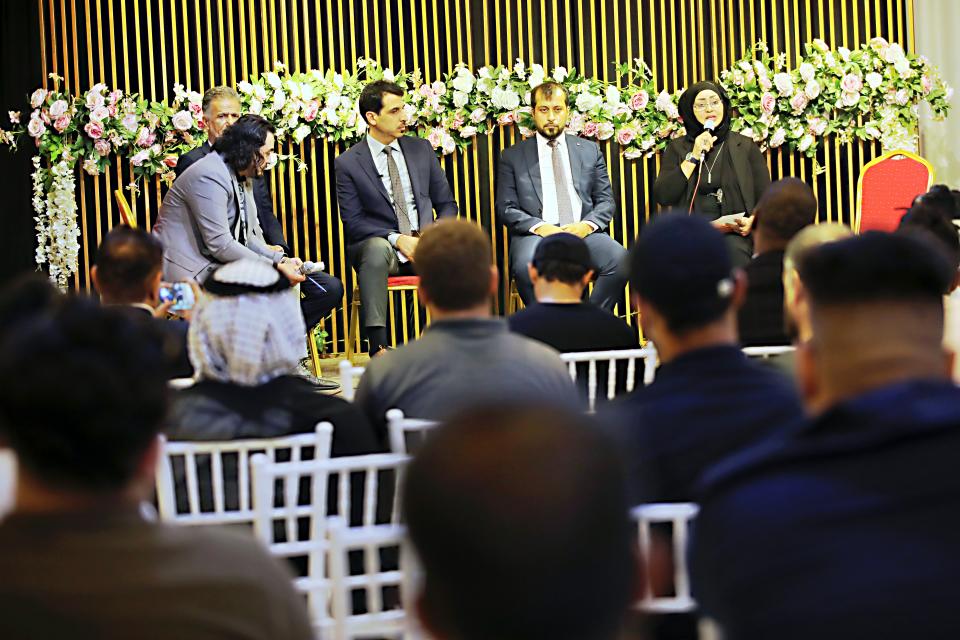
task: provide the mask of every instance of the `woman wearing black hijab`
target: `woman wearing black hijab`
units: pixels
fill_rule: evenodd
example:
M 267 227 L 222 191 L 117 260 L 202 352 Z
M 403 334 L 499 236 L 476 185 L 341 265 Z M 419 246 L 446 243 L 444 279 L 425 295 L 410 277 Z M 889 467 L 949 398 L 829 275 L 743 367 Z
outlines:
M 761 195 L 770 182 L 769 172 L 759 149 L 751 139 L 729 129 L 731 114 L 729 98 L 720 86 L 712 82 L 700 82 L 689 87 L 679 98 L 678 110 L 686 131 L 686 136 L 672 140 L 664 151 L 659 174 L 654 185 L 654 197 L 659 204 L 673 208 L 694 211 L 707 217 L 726 237 L 736 266 L 745 266 L 752 258 L 752 243 L 748 236 L 752 221 L 749 217 Z

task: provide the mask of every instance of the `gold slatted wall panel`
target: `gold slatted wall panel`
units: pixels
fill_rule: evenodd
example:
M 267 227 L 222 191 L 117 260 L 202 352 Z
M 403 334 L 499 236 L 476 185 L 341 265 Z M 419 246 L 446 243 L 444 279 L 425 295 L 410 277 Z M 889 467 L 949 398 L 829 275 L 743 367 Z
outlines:
M 559 65 L 611 79 L 615 63 L 642 57 L 653 69 L 660 87 L 674 91 L 697 79 L 714 78 L 757 40 L 767 41 L 773 53 L 786 52 L 791 67 L 808 41 L 820 37 L 833 46 L 855 47 L 874 36 L 882 36 L 913 52 L 913 0 L 647 0 L 627 2 L 594 0 L 38 0 L 44 73 L 57 72 L 76 94 L 99 82 L 156 99 L 170 99 L 176 82 L 201 92 L 217 84 L 229 84 L 271 68 L 278 59 L 294 72 L 317 68 L 352 69 L 358 56 L 369 56 L 394 69 L 421 68 L 427 81 L 436 80 L 461 60 L 473 68 L 485 64 L 511 64 L 517 57 L 552 68 Z M 271 177 L 275 206 L 289 241 L 305 259 L 326 261 L 329 270 L 353 288 L 336 208 L 332 161 L 342 148 L 323 141 L 308 140 L 302 145 L 287 144 L 284 152 L 295 153 L 311 167 L 305 174 L 278 168 Z M 793 174 L 812 183 L 820 201 L 822 220 L 850 221 L 859 168 L 880 152 L 876 145 L 859 143 L 849 147 L 827 144 L 816 159 L 826 170 L 815 176 L 813 161 L 779 149 L 767 156 L 773 178 Z M 508 287 L 505 229 L 492 222 L 493 184 L 498 151 L 516 140 L 516 131 L 500 130 L 465 151 L 442 161 L 464 216 L 480 223 L 489 231 L 503 275 L 502 290 Z M 82 250 L 75 288 L 89 291 L 89 266 L 101 237 L 120 219 L 111 192 L 132 180 L 130 165 L 120 161 L 103 176 L 78 179 Z M 604 147 L 619 207 L 609 232 L 626 247 L 650 213 L 651 188 L 660 160 L 624 161 L 612 143 Z M 156 217 L 163 190 L 155 180 L 132 203 L 141 224 L 149 228 Z M 343 306 L 327 329 L 341 348 L 348 314 Z

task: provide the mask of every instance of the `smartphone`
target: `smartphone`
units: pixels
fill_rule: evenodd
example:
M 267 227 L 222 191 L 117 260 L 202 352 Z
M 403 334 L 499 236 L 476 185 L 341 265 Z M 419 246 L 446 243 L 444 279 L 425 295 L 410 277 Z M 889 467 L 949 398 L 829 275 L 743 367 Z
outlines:
M 170 311 L 181 311 L 189 309 L 193 307 L 195 303 L 194 293 L 191 287 L 186 283 L 175 283 L 170 286 L 160 286 L 159 296 L 161 303 L 164 303 L 173 300 L 174 304 L 170 307 Z

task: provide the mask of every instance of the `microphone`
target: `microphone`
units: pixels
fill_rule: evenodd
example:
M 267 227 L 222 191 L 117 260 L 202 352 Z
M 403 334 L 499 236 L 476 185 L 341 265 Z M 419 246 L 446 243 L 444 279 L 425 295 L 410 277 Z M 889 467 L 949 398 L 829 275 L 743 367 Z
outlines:
M 713 117 L 705 121 L 703 126 L 705 131 L 714 131 L 717 125 L 716 121 Z M 701 164 L 706 156 L 708 150 L 705 150 L 700 156 L 699 160 Z
M 304 261 L 301 268 L 301 273 L 305 275 L 315 274 L 324 270 L 325 266 L 323 262 Z

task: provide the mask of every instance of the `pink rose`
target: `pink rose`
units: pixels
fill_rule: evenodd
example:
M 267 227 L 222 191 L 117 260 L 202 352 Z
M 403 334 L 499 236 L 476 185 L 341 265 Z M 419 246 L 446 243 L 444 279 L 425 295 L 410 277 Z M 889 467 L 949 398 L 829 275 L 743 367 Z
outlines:
M 117 105 L 113 104 L 111 104 L 107 106 L 107 111 L 110 117 L 115 117 L 118 111 Z
M 66 101 L 61 99 L 62 100 L 57 100 L 50 105 L 49 112 L 51 117 L 55 118 L 59 118 L 67 113 L 69 106 Z
M 177 165 L 178 161 L 178 156 L 171 156 L 164 157 L 163 163 L 168 167 L 173 168 Z
M 462 115 L 458 114 L 453 120 L 451 124 L 451 129 L 460 129 L 463 125 L 465 121 Z
M 110 117 L 109 111 L 105 106 L 99 106 L 92 109 L 90 113 L 90 119 L 101 123 L 109 117 Z
M 91 121 L 84 126 L 84 130 L 91 139 L 97 140 L 103 135 L 104 131 L 102 126 L 100 122 L 95 121 Z
M 441 137 L 438 129 L 435 128 L 431 130 L 430 134 L 428 135 L 427 140 L 431 143 L 433 149 L 439 148 L 441 144 Z
M 860 91 L 863 85 L 862 79 L 857 74 L 846 74 L 841 81 L 841 90 L 848 93 L 856 93 Z
M 31 96 L 30 100 L 31 108 L 37 108 L 42 104 L 45 99 L 47 95 L 47 91 L 43 89 L 37 89 Z
M 108 98 L 108 102 L 112 105 L 118 103 L 123 96 L 123 92 L 120 90 L 116 90 L 109 93 Z
M 907 104 L 910 100 L 910 96 L 909 92 L 905 89 L 899 89 L 895 95 L 895 101 L 897 104 L 902 106 Z
M 582 129 L 582 135 L 585 137 L 596 137 L 598 130 L 598 123 L 594 121 L 587 121 L 584 125 Z
M 507 112 L 503 114 L 498 118 L 498 124 L 503 125 L 509 125 L 515 123 L 515 116 L 513 112 Z
M 28 132 L 32 137 L 37 138 L 38 145 L 39 147 L 39 138 L 46 132 L 46 127 L 42 120 L 38 117 L 31 117 L 27 127 Z
M 151 146 L 154 142 L 156 138 L 156 134 L 153 132 L 145 128 L 141 128 L 140 132 L 135 143 L 139 146 L 145 148 Z
M 149 149 L 144 149 L 139 152 L 130 158 L 131 165 L 139 167 L 149 158 Z
M 804 92 L 797 92 L 793 97 L 790 102 L 790 104 L 795 114 L 802 112 L 804 108 L 808 105 L 808 100 Z
M 195 103 L 190 103 L 189 109 L 193 114 L 195 119 L 199 120 L 203 115 L 202 108 L 201 104 Z
M 776 97 L 771 93 L 767 92 L 762 95 L 761 100 L 761 108 L 763 112 L 768 114 L 772 114 L 775 108 L 776 104 Z
M 66 115 L 62 115 L 55 120 L 53 124 L 54 128 L 59 132 L 63 132 L 69 125 L 71 121 L 70 116 Z
M 139 123 L 137 116 L 133 113 L 128 113 L 121 119 L 121 124 L 127 131 L 132 132 L 136 131 Z
M 625 146 L 630 144 L 634 140 L 635 136 L 633 130 L 629 129 L 622 129 L 617 135 L 617 141 L 621 146 Z
M 933 87 L 933 83 L 929 75 L 925 74 L 921 78 L 921 87 L 924 94 L 929 93 Z
M 101 138 L 97 140 L 94 144 L 95 151 L 101 156 L 107 156 L 111 152 L 112 148 L 110 144 L 107 140 Z
M 308 122 L 310 122 L 314 120 L 319 112 L 320 104 L 318 100 L 315 99 L 310 101 L 305 105 L 303 113 L 303 119 Z
M 632 110 L 637 111 L 644 109 L 648 103 L 649 99 L 649 95 L 645 90 L 639 91 L 630 98 L 629 105 Z

